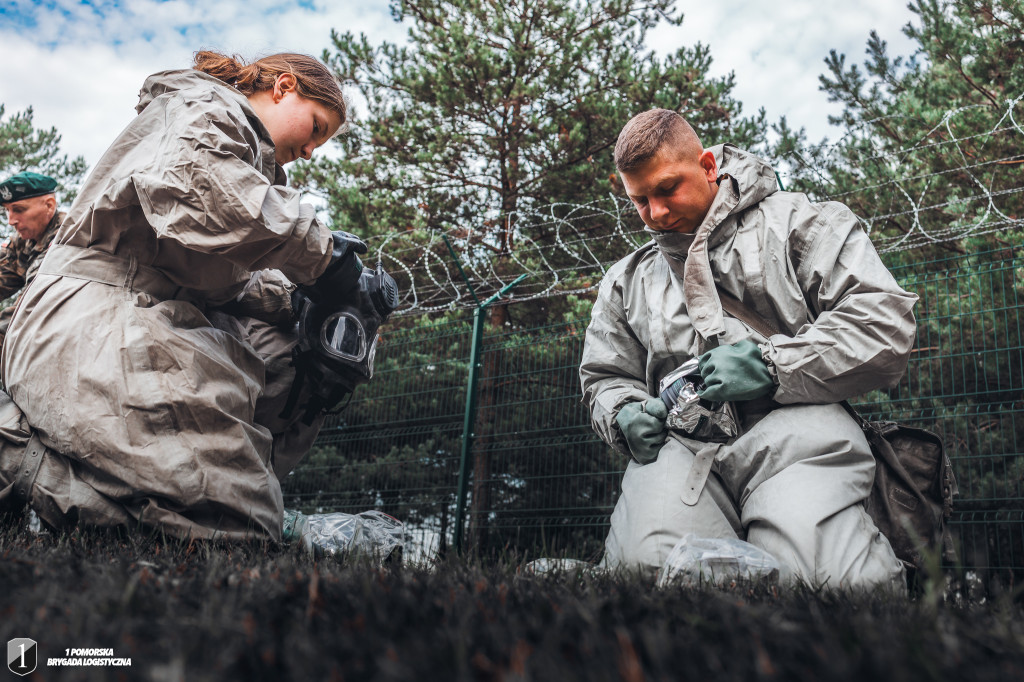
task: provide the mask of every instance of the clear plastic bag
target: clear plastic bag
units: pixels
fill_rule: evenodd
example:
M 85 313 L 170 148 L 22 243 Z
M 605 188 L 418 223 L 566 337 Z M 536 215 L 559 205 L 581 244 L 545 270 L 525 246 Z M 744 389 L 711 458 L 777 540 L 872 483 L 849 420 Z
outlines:
M 400 561 L 408 537 L 403 523 L 388 514 L 374 510 L 353 514 L 338 512 L 307 515 L 297 511 L 285 510 L 284 535 L 285 540 L 298 539 L 309 553 L 317 557 L 327 556 L 358 555 L 370 556 L 380 561 Z
M 720 538 L 701 538 L 689 533 L 674 546 L 658 574 L 657 584 L 662 587 L 678 584 L 692 586 L 709 584 L 722 585 L 737 580 L 755 580 L 763 578 L 777 582 L 788 573 L 784 566 L 767 552 L 743 540 Z
M 529 575 L 538 575 L 555 574 L 596 576 L 604 571 L 601 566 L 585 561 L 569 558 L 539 558 L 529 562 L 523 566 L 522 572 Z

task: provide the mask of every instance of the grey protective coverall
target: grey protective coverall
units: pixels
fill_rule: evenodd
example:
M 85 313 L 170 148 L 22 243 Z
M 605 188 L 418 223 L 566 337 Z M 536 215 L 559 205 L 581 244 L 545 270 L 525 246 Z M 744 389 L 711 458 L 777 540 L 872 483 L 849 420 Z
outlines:
M 0 434 L 6 437 L 0 453 L 0 499 L 20 494 L 43 519 L 55 525 L 68 521 L 102 525 L 143 522 L 183 537 L 281 537 L 283 505 L 279 481 L 310 446 L 319 426 L 278 419 L 291 384 L 290 351 L 297 337 L 271 324 L 289 316 L 291 282 L 308 282 L 322 273 L 331 258 L 331 235 L 295 190 L 287 187 L 269 134 L 243 95 L 216 79 L 191 69 L 154 74 L 143 85 L 135 118 L 102 157 L 85 184 L 16 313 L 3 350 L 3 377 L 13 403 L 0 394 Z M 40 438 L 25 451 L 29 424 Z
M 580 373 L 584 396 L 596 432 L 614 448 L 629 456 L 629 449 L 615 422 L 623 405 L 658 395 L 659 380 L 679 365 L 714 346 L 752 339 L 767 346 L 767 355 L 777 367 L 779 385 L 773 399 L 738 403 L 742 432 L 728 444 L 700 443 L 671 432 L 656 461 L 647 465 L 629 461 L 606 543 L 605 563 L 656 570 L 683 535 L 743 539 L 769 552 L 805 581 L 834 587 L 902 584 L 903 568 L 863 507 L 873 482 L 874 460 L 861 430 L 837 402 L 874 389 L 895 385 L 904 373 L 916 330 L 912 309 L 918 297 L 901 289 L 883 264 L 852 212 L 839 202 L 813 204 L 802 194 L 778 191 L 772 167 L 731 145 L 712 147 L 723 178 L 705 220 L 693 234 L 663 233 L 615 264 L 603 279 L 587 333 Z M 779 332 L 766 339 L 722 310 L 715 283 L 772 323 Z M 687 495 L 683 485 L 695 482 L 697 495 Z

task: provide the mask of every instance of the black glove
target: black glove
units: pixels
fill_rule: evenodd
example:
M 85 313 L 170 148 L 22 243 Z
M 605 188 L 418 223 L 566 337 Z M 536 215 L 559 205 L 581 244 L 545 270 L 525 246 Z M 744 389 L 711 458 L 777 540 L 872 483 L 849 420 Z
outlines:
M 368 251 L 366 244 L 354 235 L 341 231 L 333 231 L 331 234 L 333 242 L 333 248 L 331 260 L 322 275 L 314 283 L 300 286 L 309 299 L 317 303 L 324 301 L 342 301 L 356 286 L 363 268 L 362 264 L 357 254 L 364 254 Z

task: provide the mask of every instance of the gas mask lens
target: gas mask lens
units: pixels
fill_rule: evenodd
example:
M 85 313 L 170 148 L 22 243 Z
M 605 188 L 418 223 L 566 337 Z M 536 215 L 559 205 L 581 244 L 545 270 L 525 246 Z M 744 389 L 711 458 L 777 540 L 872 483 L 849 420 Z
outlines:
M 321 342 L 324 348 L 332 354 L 354 362 L 360 362 L 366 355 L 366 339 L 362 324 L 351 314 L 347 312 L 339 312 L 331 315 L 327 318 L 321 327 Z

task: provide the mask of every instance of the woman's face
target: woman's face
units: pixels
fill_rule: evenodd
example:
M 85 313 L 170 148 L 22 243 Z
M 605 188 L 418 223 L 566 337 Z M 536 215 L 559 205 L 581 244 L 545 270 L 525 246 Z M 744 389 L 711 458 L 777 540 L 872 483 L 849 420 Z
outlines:
M 338 113 L 319 102 L 299 95 L 295 88 L 295 78 L 290 74 L 281 74 L 275 83 L 274 88 L 256 93 L 249 97 L 250 102 L 270 134 L 275 146 L 276 161 L 283 166 L 299 158 L 310 159 L 314 149 L 322 145 L 336 133 L 342 122 Z

